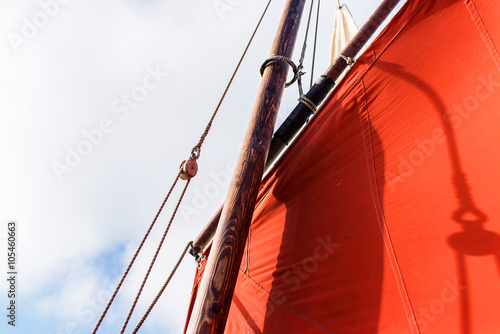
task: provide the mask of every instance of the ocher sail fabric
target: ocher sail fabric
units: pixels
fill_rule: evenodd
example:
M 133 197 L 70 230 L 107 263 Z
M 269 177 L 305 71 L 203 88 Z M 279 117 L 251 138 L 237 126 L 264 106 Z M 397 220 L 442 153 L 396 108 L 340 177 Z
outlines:
M 500 133 L 500 60 L 497 48 L 500 44 L 500 3 L 488 0 L 410 0 L 360 58 L 333 95 L 263 181 L 229 315 L 226 333 L 463 333 L 500 333 Z
M 354 36 L 357 33 L 358 29 L 353 18 L 346 5 L 341 6 L 336 8 L 335 19 L 332 41 L 331 54 L 331 63 L 333 63 Z

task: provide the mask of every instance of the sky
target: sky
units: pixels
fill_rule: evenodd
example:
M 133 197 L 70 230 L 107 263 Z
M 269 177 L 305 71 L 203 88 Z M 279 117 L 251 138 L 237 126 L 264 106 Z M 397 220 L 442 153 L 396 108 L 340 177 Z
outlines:
M 180 163 L 187 158 L 203 131 L 268 0 L 201 0 L 183 1 L 161 0 L 69 0 L 11 1 L 1 0 L 0 5 L 0 155 L 0 247 L 2 275 L 7 278 L 7 222 L 17 221 L 17 245 L 16 327 L 7 324 L 8 286 L 6 278 L 0 282 L 1 333 L 45 333 L 49 334 L 90 333 L 113 290 L 173 181 Z M 187 242 L 194 239 L 225 198 L 230 178 L 260 82 L 259 66 L 268 56 L 285 1 L 274 0 L 202 148 L 198 175 L 193 179 L 129 325 L 131 331 L 168 275 Z M 188 255 L 140 332 L 145 333 L 181 333 L 184 324 L 195 268 L 194 259 Z M 173 209 L 173 205 L 183 185 L 183 180 L 173 194 L 102 326 L 100 333 L 118 333 Z M 315 78 L 328 68 L 336 1 L 323 1 L 320 17 Z M 359 27 L 365 22 L 381 0 L 345 0 Z M 282 122 L 297 103 L 298 89 L 293 86 L 286 90 L 278 120 Z M 305 61 L 305 90 L 309 82 L 311 55 L 308 51 Z M 305 19 L 296 45 L 301 48 L 305 29 Z M 293 60 L 298 61 L 300 50 L 296 49 Z M 312 39 L 308 40 L 308 50 L 312 49 Z M 308 1 L 304 15 L 307 19 Z

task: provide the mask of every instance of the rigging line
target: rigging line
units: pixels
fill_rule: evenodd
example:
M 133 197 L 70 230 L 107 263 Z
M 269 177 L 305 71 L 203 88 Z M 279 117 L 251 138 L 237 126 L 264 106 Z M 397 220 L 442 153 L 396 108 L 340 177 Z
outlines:
M 164 207 L 174 188 L 176 184 L 180 177 L 181 172 L 179 171 L 173 183 L 161 205 L 148 229 L 143 238 L 132 258 L 120 280 L 108 302 L 99 319 L 92 332 L 92 334 L 95 334 L 99 328 L 103 320 L 115 298 L 123 283 L 131 268 L 143 246 L 151 231 Z
M 130 309 L 126 319 L 119 334 L 123 334 L 131 317 L 140 296 L 146 283 L 150 273 L 154 265 L 163 244 L 171 225 L 173 221 L 187 189 L 190 183 L 191 179 L 188 179 L 184 188 L 181 194 L 174 210 L 162 237 L 154 255 L 147 272 L 142 282 L 139 290 Z
M 191 150 L 191 157 L 195 159 L 199 158 L 201 147 L 209 131 L 217 113 L 227 93 L 246 54 L 270 5 L 272 0 L 269 0 L 260 18 L 242 55 L 225 89 L 222 96 L 203 133 L 197 145 Z M 141 242 L 132 259 L 120 280 L 113 294 L 108 302 L 95 327 L 92 334 L 96 333 L 116 296 L 130 270 L 145 242 L 160 213 L 172 191 L 180 176 L 180 171 L 175 180 L 173 185 L 169 191 L 167 196 L 161 206 L 158 212 Z
M 318 0 L 317 11 L 315 27 L 315 33 L 314 38 L 313 51 L 311 69 L 310 84 L 310 90 L 312 86 L 314 78 L 314 74 L 315 60 L 317 47 L 318 27 L 319 18 L 320 12 L 320 0 Z
M 305 35 L 303 44 L 300 58 L 298 66 L 298 72 L 297 77 L 299 93 L 299 97 L 303 95 L 303 91 L 302 86 L 301 77 L 304 73 L 301 71 L 303 68 L 303 62 L 304 60 L 307 47 L 307 41 L 309 30 L 311 19 L 314 2 L 314 0 L 312 0 L 309 12 Z
M 302 69 L 303 61 L 305 57 L 306 47 L 307 49 L 307 44 L 306 44 L 308 36 L 310 24 L 312 13 L 314 2 L 314 0 L 312 0 L 309 12 L 307 24 L 306 29 L 303 46 L 302 48 L 301 55 L 299 62 L 299 66 L 298 64 L 299 69 Z
M 146 319 L 161 296 L 168 285 L 173 276 L 183 260 L 188 249 L 192 246 L 193 242 L 191 240 L 186 246 L 183 251 L 181 255 L 167 279 L 164 284 L 161 288 L 151 304 L 141 319 L 136 326 L 132 333 L 133 334 L 137 333 L 140 328 L 143 324 Z
M 269 0 L 255 28 L 247 44 L 243 53 L 240 58 L 236 67 L 216 107 L 203 133 L 195 147 L 192 150 L 192 157 L 198 158 L 203 144 L 205 139 L 209 132 L 213 122 L 228 91 L 230 87 L 249 48 L 256 34 L 267 11 L 270 5 L 272 0 Z M 198 152 L 196 157 L 195 152 Z

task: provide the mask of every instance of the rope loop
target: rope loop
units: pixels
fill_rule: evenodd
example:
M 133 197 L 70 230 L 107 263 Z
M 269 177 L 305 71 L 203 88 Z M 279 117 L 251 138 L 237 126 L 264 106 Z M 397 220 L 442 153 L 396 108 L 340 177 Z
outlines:
M 312 101 L 304 94 L 299 97 L 298 101 L 302 103 L 310 109 L 313 114 L 317 112 L 317 108 L 313 101 Z
M 206 255 L 201 254 L 196 258 L 195 259 L 197 269 L 201 269 L 202 268 L 202 264 L 205 259 L 206 259 Z
M 344 59 L 349 67 L 352 67 L 356 61 L 356 59 L 349 57 L 347 57 L 341 54 L 340 57 Z
M 292 60 L 284 56 L 276 55 L 272 55 L 264 61 L 260 68 L 260 72 L 261 76 L 263 76 L 265 68 L 271 63 L 275 61 L 281 61 L 285 62 L 292 67 L 294 74 L 294 78 L 293 76 L 292 80 L 285 84 L 285 88 L 290 86 L 303 74 L 299 69 L 294 63 Z
M 196 264 L 197 269 L 201 269 L 203 261 L 206 259 L 206 255 L 205 255 L 202 253 L 197 252 L 194 248 L 193 249 L 192 243 L 189 248 L 189 253 L 194 257 L 194 261 Z

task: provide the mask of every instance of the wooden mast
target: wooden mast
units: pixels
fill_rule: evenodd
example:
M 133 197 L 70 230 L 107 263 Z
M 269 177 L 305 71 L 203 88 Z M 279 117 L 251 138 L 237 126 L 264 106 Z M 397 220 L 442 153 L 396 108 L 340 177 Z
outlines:
M 221 216 L 203 278 L 199 290 L 187 331 L 194 334 L 223 333 L 232 299 L 233 294 L 254 208 L 266 161 L 281 100 L 285 86 L 289 65 L 280 59 L 272 62 L 266 67 L 252 114 Z M 293 51 L 305 2 L 305 0 L 288 0 L 285 7 L 271 51 L 271 56 L 277 55 L 291 58 Z

